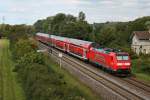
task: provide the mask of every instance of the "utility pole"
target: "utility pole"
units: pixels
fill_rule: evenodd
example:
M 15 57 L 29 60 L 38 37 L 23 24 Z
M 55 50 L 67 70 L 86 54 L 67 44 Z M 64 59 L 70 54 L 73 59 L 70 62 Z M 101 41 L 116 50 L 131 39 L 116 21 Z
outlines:
M 92 28 L 92 34 L 93 42 L 95 42 L 95 32 L 96 28 L 95 23 L 93 23 Z
M 63 54 L 61 53 L 58 54 L 59 59 L 60 69 L 61 69 L 62 64 L 62 60 Z
M 5 24 L 5 16 L 2 16 L 2 24 Z

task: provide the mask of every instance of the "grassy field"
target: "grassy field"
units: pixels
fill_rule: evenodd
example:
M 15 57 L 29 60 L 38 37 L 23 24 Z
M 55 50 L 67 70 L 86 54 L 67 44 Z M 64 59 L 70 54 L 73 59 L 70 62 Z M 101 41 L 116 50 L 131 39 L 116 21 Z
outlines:
M 1 39 L 0 42 L 0 100 L 25 100 L 24 92 L 23 91 L 20 84 L 17 81 L 16 75 L 13 71 L 12 73 L 13 66 L 14 67 L 13 63 L 11 59 L 11 54 L 9 50 L 9 41 L 5 39 Z

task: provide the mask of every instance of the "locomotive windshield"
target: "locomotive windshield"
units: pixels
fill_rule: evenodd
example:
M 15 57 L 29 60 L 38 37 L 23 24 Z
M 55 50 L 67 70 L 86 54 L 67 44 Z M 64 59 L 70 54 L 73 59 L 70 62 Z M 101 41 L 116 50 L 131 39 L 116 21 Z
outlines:
M 128 60 L 129 58 L 129 56 L 127 55 L 118 55 L 117 58 L 117 60 Z

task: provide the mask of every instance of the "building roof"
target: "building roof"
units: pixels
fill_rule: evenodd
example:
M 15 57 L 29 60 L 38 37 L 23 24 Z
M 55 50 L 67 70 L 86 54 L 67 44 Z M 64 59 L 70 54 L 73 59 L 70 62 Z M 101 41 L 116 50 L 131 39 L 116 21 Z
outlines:
M 136 35 L 139 40 L 150 40 L 150 32 L 146 31 L 134 31 L 133 34 Z

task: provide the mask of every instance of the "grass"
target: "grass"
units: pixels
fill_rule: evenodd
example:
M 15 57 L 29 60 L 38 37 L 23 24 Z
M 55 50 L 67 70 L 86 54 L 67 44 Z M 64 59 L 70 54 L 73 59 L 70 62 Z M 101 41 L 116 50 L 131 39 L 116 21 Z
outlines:
M 62 68 L 59 67 L 59 66 L 52 58 L 48 57 L 46 59 L 46 64 L 50 67 L 56 72 L 61 74 L 64 75 L 64 79 L 70 87 L 75 87 L 79 89 L 83 94 L 85 98 L 85 100 L 100 100 L 100 96 L 96 95 L 91 89 L 84 84 L 79 81 L 76 77 L 71 74 L 66 70 Z
M 142 72 L 140 67 L 144 67 L 144 65 L 141 65 L 141 64 L 138 59 L 134 59 L 133 61 L 132 59 L 132 72 L 136 77 L 136 78 L 148 83 L 150 83 L 150 72 L 149 74 L 143 71 Z M 144 60 L 146 59 L 141 59 Z
M 12 72 L 12 70 L 14 67 L 14 65 L 11 59 L 11 54 L 9 48 L 9 40 L 5 39 L 1 39 L 0 42 L 0 100 L 25 100 L 25 96 L 20 84 L 17 81 L 17 77 L 16 73 Z

